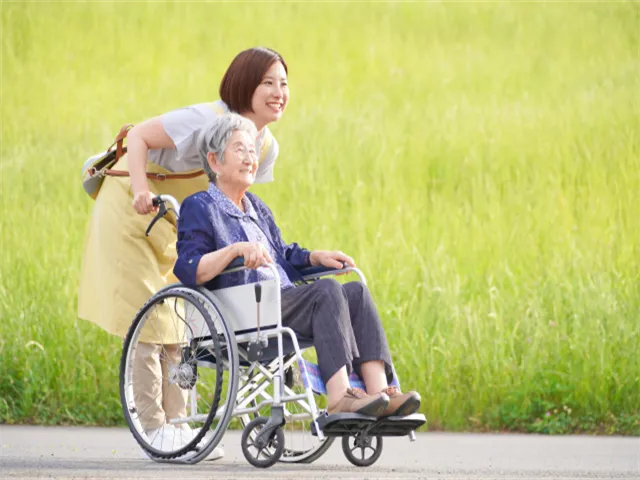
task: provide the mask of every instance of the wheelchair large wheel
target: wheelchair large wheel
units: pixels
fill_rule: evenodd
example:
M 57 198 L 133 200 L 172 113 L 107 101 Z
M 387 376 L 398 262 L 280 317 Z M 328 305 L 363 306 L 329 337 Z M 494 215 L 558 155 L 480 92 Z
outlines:
M 233 412 L 238 380 L 237 370 L 238 365 L 234 334 L 227 327 L 214 304 L 205 293 L 179 286 L 165 288 L 152 297 L 137 314 L 124 342 L 120 371 L 120 393 L 124 416 L 135 439 L 152 459 L 159 461 L 176 461 L 194 463 L 204 459 L 220 441 L 225 432 Z
M 311 425 L 312 417 L 310 408 L 307 401 L 297 401 L 283 404 L 286 424 L 282 428 L 285 440 L 283 453 L 278 461 L 285 463 L 312 463 L 326 453 L 334 441 L 336 437 L 325 437 L 322 441 L 316 436 L 311 433 Z M 299 378 L 297 363 L 293 353 L 284 357 L 285 377 L 285 395 L 299 395 L 305 391 Z M 246 428 L 251 421 L 261 414 L 268 415 L 268 408 L 261 413 L 240 416 L 242 427 Z M 270 395 L 266 391 L 261 394 L 263 399 L 271 399 Z M 260 384 L 253 377 L 248 379 L 247 384 L 253 382 Z M 256 406 L 256 399 L 250 405 Z

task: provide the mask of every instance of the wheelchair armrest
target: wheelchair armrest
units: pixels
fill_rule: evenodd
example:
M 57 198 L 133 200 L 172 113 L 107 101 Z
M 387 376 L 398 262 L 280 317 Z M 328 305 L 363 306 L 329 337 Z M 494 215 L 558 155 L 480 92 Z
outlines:
M 244 257 L 240 256 L 230 262 L 227 266 L 219 275 L 237 272 L 240 271 L 246 270 L 249 268 L 244 266 Z M 278 277 L 279 277 L 278 273 L 273 264 L 268 264 L 263 266 L 270 269 L 271 269 L 273 274 Z
M 228 273 L 232 273 L 246 269 L 244 265 L 244 257 L 240 256 L 231 261 L 227 266 L 219 275 L 228 274 Z
M 298 269 L 298 271 L 303 277 L 308 276 L 322 276 L 334 274 L 342 272 L 342 270 L 337 269 L 328 267 L 320 266 L 316 266 L 312 267 L 305 267 L 301 269 Z M 229 273 L 236 270 L 244 267 L 244 258 L 240 256 L 235 258 L 221 273 Z M 343 269 L 347 265 L 343 263 Z
M 307 267 L 297 270 L 305 280 L 313 279 L 322 277 L 347 273 L 353 271 L 353 268 L 349 267 L 343 262 L 343 269 L 336 269 L 331 267 L 319 266 Z
M 334 274 L 339 273 L 344 271 L 342 270 L 329 267 L 319 266 L 314 266 L 312 267 L 305 267 L 301 269 L 298 269 L 298 271 L 303 277 L 308 276 L 321 276 Z M 230 271 L 234 271 L 237 269 L 244 267 L 244 257 L 237 257 L 220 273 L 230 273 Z M 343 269 L 347 265 L 343 263 Z
M 349 267 L 343 262 L 343 269 L 338 269 L 322 266 L 306 267 L 301 269 L 297 269 L 304 280 L 312 280 L 321 278 L 327 276 L 332 276 L 354 272 L 359 276 L 361 281 L 366 284 L 366 281 L 363 274 L 356 268 Z M 244 264 L 244 257 L 236 257 L 219 275 L 240 271 L 245 269 Z

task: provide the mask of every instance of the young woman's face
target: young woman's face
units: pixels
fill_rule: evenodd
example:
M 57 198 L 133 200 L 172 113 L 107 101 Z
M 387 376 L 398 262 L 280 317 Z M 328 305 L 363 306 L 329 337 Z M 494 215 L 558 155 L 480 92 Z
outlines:
M 289 98 L 289 91 L 286 72 L 281 62 L 274 62 L 264 75 L 262 80 L 254 92 L 252 99 L 252 105 L 253 113 L 260 123 L 267 124 L 279 120 L 287 105 Z

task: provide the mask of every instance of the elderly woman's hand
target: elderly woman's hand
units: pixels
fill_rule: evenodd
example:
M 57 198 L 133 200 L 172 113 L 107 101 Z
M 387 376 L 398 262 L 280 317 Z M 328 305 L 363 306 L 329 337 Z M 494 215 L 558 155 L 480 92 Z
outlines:
M 340 251 L 335 251 L 317 250 L 310 253 L 310 262 L 312 266 L 324 266 L 329 268 L 342 269 L 344 263 L 348 266 L 355 267 L 355 261 L 349 256 Z
M 255 269 L 268 263 L 274 263 L 269 253 L 261 243 L 255 242 L 240 242 L 233 245 L 236 247 L 236 256 L 242 256 L 244 259 L 244 266 L 248 268 Z

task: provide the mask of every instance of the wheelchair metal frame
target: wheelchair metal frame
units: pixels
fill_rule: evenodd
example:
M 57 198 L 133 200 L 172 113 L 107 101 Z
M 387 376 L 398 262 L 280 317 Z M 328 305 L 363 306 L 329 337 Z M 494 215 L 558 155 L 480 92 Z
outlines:
M 258 332 L 236 333 L 226 321 L 216 304 L 218 300 L 205 287 L 193 288 L 187 287 L 182 284 L 172 284 L 161 289 L 156 294 L 171 291 L 186 293 L 202 303 L 212 306 L 224 326 L 228 340 L 235 342 L 232 353 L 222 366 L 228 368 L 231 385 L 230 392 L 234 398 L 227 398 L 226 403 L 218 407 L 214 418 L 219 419 L 228 414 L 227 409 L 233 407 L 230 418 L 257 413 L 265 407 L 271 407 L 271 414 L 265 427 L 277 428 L 284 424 L 283 410 L 285 403 L 296 402 L 307 412 L 290 416 L 295 420 L 310 420 L 312 424 L 311 429 L 321 443 L 327 438 L 319 421 L 319 413 L 314 396 L 311 380 L 306 369 L 301 369 L 301 375 L 305 376 L 304 393 L 298 394 L 284 384 L 285 371 L 295 363 L 302 364 L 302 351 L 295 332 L 290 328 L 282 325 L 280 283 L 279 272 L 273 263 L 264 266 L 270 270 L 277 290 L 275 311 L 268 314 L 275 315 L 275 327 L 271 325 Z M 267 361 L 266 365 L 258 361 L 250 361 L 247 351 L 240 344 L 277 337 L 278 356 Z M 217 441 L 210 440 L 204 449 L 191 452 L 182 457 L 171 459 L 153 457 L 154 461 L 176 463 L 196 463 L 204 459 L 221 439 L 226 430 L 220 432 L 216 431 Z M 187 417 L 169 420 L 170 424 L 204 421 L 207 415 L 197 413 L 196 386 L 189 390 L 187 405 Z M 304 276 L 303 280 L 314 281 L 326 276 L 334 276 L 340 274 L 355 273 L 361 282 L 366 285 L 366 278 L 358 268 L 347 267 L 339 270 L 327 270 Z M 250 363 L 247 382 L 240 388 L 240 357 Z M 294 355 L 284 361 L 283 335 L 288 335 L 293 345 Z M 174 198 L 168 195 L 159 195 L 161 200 L 170 204 L 178 218 L 180 205 Z M 225 269 L 220 275 L 246 270 L 246 266 Z M 378 425 L 379 421 L 366 424 L 362 431 L 367 432 L 371 428 Z M 273 396 L 269 395 L 266 391 L 272 383 L 274 387 Z M 411 441 L 415 441 L 415 433 L 412 429 L 408 434 Z M 256 404 L 255 401 L 259 396 L 265 399 Z M 256 377 L 248 376 L 256 372 Z M 162 204 L 165 214 L 167 209 Z M 256 387 L 257 382 L 263 382 Z
M 257 369 L 264 378 L 269 380 L 243 400 L 233 411 L 232 417 L 248 414 L 255 413 L 267 406 L 278 407 L 290 402 L 307 400 L 304 408 L 308 410 L 320 441 L 325 440 L 322 430 L 317 423 L 318 412 L 310 380 L 307 376 L 306 370 L 300 373 L 306 377 L 305 394 L 296 394 L 284 385 L 284 371 L 296 361 L 300 364 L 302 359 L 302 354 L 296 334 L 291 328 L 282 325 L 282 320 L 280 308 L 280 295 L 278 295 L 277 310 L 275 314 L 277 319 L 277 324 L 275 328 L 271 327 L 260 332 L 260 338 L 278 338 L 278 356 L 270 361 L 269 365 L 277 364 L 278 369 L 276 374 L 272 374 L 268 368 L 255 361 L 250 368 Z M 350 267 L 344 269 L 325 272 L 304 277 L 305 280 L 312 280 L 327 276 L 353 272 L 357 274 L 361 282 L 366 285 L 366 280 L 363 273 L 359 269 Z M 267 389 L 272 382 L 274 386 L 273 400 L 265 400 L 253 407 L 245 407 Z M 285 334 L 291 339 L 295 355 L 284 365 L 283 337 Z M 238 335 L 234 332 L 236 345 L 258 339 L 257 331 Z M 160 291 L 171 290 L 192 293 L 194 290 L 181 284 L 174 284 L 166 287 Z M 175 424 L 204 420 L 203 415 L 195 415 L 172 421 L 168 423 Z M 265 266 L 270 269 L 279 291 L 280 285 L 279 273 L 274 265 L 270 264 Z M 206 297 L 215 307 L 215 300 L 208 294 L 208 290 L 201 287 L 197 290 Z M 244 266 L 223 271 L 220 275 L 246 270 Z M 245 350 L 239 347 L 238 354 L 248 361 L 248 357 Z M 240 395 L 245 391 L 251 390 L 250 385 L 246 385 L 235 394 Z M 223 405 L 215 415 L 218 419 L 228 406 Z M 192 393 L 189 400 L 192 412 L 196 400 Z

